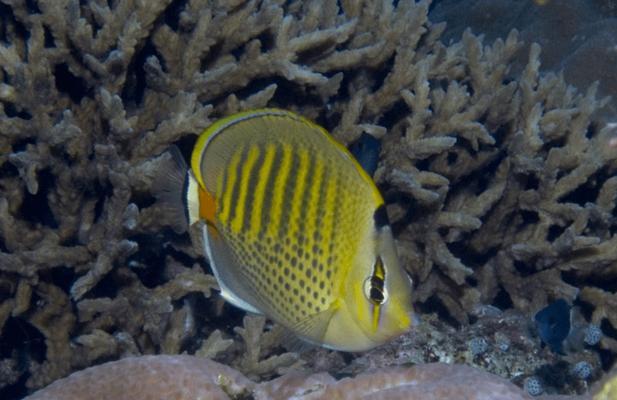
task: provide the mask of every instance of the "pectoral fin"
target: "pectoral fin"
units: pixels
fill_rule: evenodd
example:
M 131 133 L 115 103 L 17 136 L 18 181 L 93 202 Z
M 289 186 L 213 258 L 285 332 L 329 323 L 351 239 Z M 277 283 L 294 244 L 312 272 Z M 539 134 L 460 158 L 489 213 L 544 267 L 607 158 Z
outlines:
M 312 344 L 321 345 L 323 344 L 323 338 L 324 338 L 329 325 L 330 321 L 334 314 L 335 310 L 332 306 L 330 308 L 315 314 L 310 315 L 296 324 L 293 325 L 290 329 L 297 335 L 304 340 Z

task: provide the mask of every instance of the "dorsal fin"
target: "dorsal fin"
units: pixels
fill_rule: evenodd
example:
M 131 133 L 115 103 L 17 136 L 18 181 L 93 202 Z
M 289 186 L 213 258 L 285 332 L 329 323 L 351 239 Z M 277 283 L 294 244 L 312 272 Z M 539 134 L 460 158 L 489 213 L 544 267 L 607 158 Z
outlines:
M 227 164 L 240 143 L 246 143 L 252 135 L 271 134 L 274 129 L 268 129 L 268 118 L 260 118 L 269 116 L 276 117 L 287 117 L 291 120 L 298 120 L 302 118 L 288 111 L 271 108 L 247 111 L 239 113 L 220 119 L 206 129 L 199 137 L 195 145 L 191 158 L 191 167 L 197 180 L 206 190 L 215 195 L 216 181 L 222 170 Z M 258 126 L 242 123 L 258 118 L 262 121 Z M 218 139 L 215 151 L 207 151 L 215 139 Z M 224 131 L 232 134 L 220 135 Z
M 219 120 L 206 129 L 197 140 L 191 158 L 191 167 L 197 182 L 216 198 L 220 195 L 216 192 L 218 179 L 222 176 L 223 171 L 239 148 L 246 148 L 256 144 L 275 143 L 286 142 L 292 144 L 297 144 L 301 141 L 309 141 L 318 149 L 325 145 L 337 149 L 341 156 L 351 161 L 363 180 L 373 183 L 371 178 L 345 146 L 335 140 L 326 130 L 301 116 L 285 110 L 275 109 L 259 109 L 236 114 Z M 376 187 L 373 194 L 380 204 L 383 201 Z

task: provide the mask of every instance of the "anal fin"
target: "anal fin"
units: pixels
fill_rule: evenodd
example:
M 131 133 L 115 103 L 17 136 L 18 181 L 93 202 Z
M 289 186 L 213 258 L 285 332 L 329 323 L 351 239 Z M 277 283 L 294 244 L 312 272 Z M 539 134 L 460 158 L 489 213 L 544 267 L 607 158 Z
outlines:
M 302 354 L 315 349 L 319 346 L 317 344 L 306 340 L 300 337 L 294 332 L 290 329 L 285 328 L 284 331 L 285 335 L 281 337 L 281 344 L 287 351 Z
M 290 329 L 294 334 L 300 336 L 298 337 L 309 344 L 307 345 L 314 345 L 323 346 L 323 341 L 331 319 L 334 316 L 335 308 L 331 307 L 323 311 L 310 315 L 304 319 L 293 325 Z M 293 347 L 293 342 L 291 344 Z
M 235 306 L 252 313 L 257 314 L 263 314 L 256 305 L 258 302 L 251 289 L 242 284 L 243 277 L 242 268 L 234 254 L 232 249 L 228 246 L 221 234 L 215 227 L 210 224 L 205 224 L 203 234 L 205 251 L 211 267 L 219 285 L 222 297 Z

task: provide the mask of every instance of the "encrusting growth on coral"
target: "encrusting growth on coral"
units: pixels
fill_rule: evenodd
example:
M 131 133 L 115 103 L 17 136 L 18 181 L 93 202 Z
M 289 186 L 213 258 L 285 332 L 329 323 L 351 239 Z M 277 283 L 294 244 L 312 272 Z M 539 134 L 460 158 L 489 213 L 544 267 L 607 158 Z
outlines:
M 276 339 L 280 329 L 259 317 L 243 317 L 212 295 L 217 286 L 204 257 L 198 233 L 178 235 L 166 209 L 152 197 L 158 168 L 166 162 L 161 153 L 174 144 L 187 153 L 197 135 L 214 121 L 233 112 L 269 106 L 285 108 L 317 121 L 347 146 L 365 133 L 380 139 L 382 148 L 375 178 L 386 200 L 402 263 L 414 280 L 416 308 L 430 320 L 425 337 L 445 320 L 472 331 L 482 311 L 498 309 L 529 318 L 552 301 L 561 298 L 581 308 L 583 320 L 601 328 L 600 340 L 566 359 L 572 366 L 581 361 L 606 371 L 617 353 L 617 303 L 614 285 L 607 284 L 617 279 L 617 156 L 614 124 L 597 124 L 592 117 L 608 100 L 596 98 L 597 86 L 576 90 L 558 73 L 539 73 L 541 47 L 530 45 L 525 69 L 517 76 L 509 67 L 523 45 L 515 31 L 489 45 L 469 30 L 448 45 L 439 40 L 446 26 L 429 22 L 429 1 L 230 1 L 34 1 L 2 0 L 0 7 L 0 340 L 11 348 L 0 347 L 0 390 L 15 391 L 16 399 L 80 369 L 112 359 L 150 354 L 197 354 L 215 359 L 258 381 L 277 377 L 291 386 L 294 373 L 315 373 L 317 365 L 353 365 L 344 356 L 310 360 L 328 352 L 300 355 L 283 350 Z M 470 357 L 465 341 L 475 336 L 470 333 L 459 349 L 465 357 L 425 352 L 414 363 L 452 357 L 476 364 L 500 347 L 491 335 L 487 352 Z M 503 347 L 521 352 L 540 340 L 528 338 Z M 534 357 L 556 366 L 556 356 L 538 348 Z M 502 370 L 503 377 L 512 378 L 521 371 Z M 394 355 L 409 350 L 385 346 Z M 521 376 L 533 376 L 530 365 Z
M 433 400 L 455 398 L 474 400 L 490 399 L 497 400 L 524 400 L 532 398 L 518 387 L 504 379 L 469 366 L 438 363 L 418 365 L 406 368 L 392 368 L 360 374 L 356 377 L 337 380 L 326 373 L 293 373 L 257 384 L 247 379 L 237 371 L 219 363 L 203 358 L 184 355 L 170 356 L 161 355 L 157 356 L 130 357 L 79 371 L 29 396 L 26 400 L 39 400 L 52 399 L 61 400 L 174 398 L 180 400 L 202 398 L 216 399 L 253 398 L 257 400 L 316 399 L 350 400 L 378 398 L 385 399 Z M 612 375 L 610 379 L 595 386 L 593 400 L 611 399 L 615 394 L 616 375 Z M 590 396 L 574 396 L 559 396 L 562 400 L 592 400 Z M 535 388 L 527 390 L 541 400 L 550 400 L 554 396 L 540 396 L 540 390 Z
M 229 367 L 205 358 L 182 355 L 169 356 L 159 355 L 157 356 L 129 357 L 116 361 L 93 367 L 77 372 L 63 380 L 58 381 L 28 397 L 29 400 L 58 399 L 56 400 L 117 399 L 143 398 L 192 399 L 204 398 L 222 400 L 248 392 L 254 384 L 238 372 Z

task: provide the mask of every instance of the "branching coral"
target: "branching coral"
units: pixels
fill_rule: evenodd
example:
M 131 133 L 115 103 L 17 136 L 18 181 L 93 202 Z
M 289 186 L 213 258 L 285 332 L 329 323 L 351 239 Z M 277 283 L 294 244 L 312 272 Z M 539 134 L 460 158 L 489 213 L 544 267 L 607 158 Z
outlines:
M 442 38 L 447 42 L 469 28 L 481 33 L 490 41 L 507 34 L 511 29 L 518 29 L 528 48 L 533 42 L 538 42 L 544 49 L 542 67 L 544 71 L 563 71 L 565 77 L 568 82 L 580 87 L 586 87 L 597 80 L 602 82 L 598 92 L 602 95 L 613 95 L 617 89 L 614 80 L 614 65 L 617 55 L 614 51 L 616 32 L 617 7 L 613 0 L 599 0 L 590 2 L 585 0 L 554 1 L 523 0 L 514 4 L 507 0 L 471 0 L 465 3 L 449 0 L 443 0 L 434 3 L 430 16 L 435 21 L 448 21 L 448 26 Z M 617 108 L 617 98 L 613 98 L 606 108 L 597 111 L 609 120 L 613 120 Z M 517 70 L 524 67 L 526 61 L 522 53 L 514 63 Z
M 605 283 L 616 277 L 617 254 L 616 181 L 617 157 L 611 125 L 597 126 L 590 118 L 607 100 L 597 100 L 595 85 L 582 94 L 566 84 L 560 74 L 539 74 L 539 47 L 532 44 L 522 76 L 513 75 L 509 67 L 523 45 L 515 32 L 489 46 L 467 31 L 460 42 L 444 45 L 440 40 L 445 24 L 432 24 L 427 17 L 429 1 L 249 1 L 215 2 L 203 0 L 139 2 L 3 0 L 0 9 L 0 324 L 3 339 L 22 327 L 45 342 L 19 372 L 32 390 L 100 360 L 135 354 L 195 352 L 222 360 L 257 380 L 300 367 L 296 357 L 277 348 L 274 331 L 260 318 L 242 320 L 235 314 L 221 322 L 221 310 L 209 291 L 217 286 L 203 257 L 198 232 L 192 232 L 195 246 L 170 229 L 178 224 L 152 196 L 158 169 L 170 160 L 160 153 L 174 143 L 186 152 L 197 134 L 219 117 L 248 108 L 275 106 L 291 109 L 319 122 L 347 145 L 366 133 L 382 139 L 381 159 L 375 178 L 385 195 L 403 263 L 414 278 L 420 310 L 438 310 L 464 325 L 477 308 L 491 304 L 531 314 L 555 298 L 580 299 L 591 306 L 592 322 L 608 328 L 601 346 L 616 353 L 614 288 Z M 15 365 L 27 346 L 0 353 L 1 365 Z M 4 373 L 4 382 L 15 382 L 17 378 Z
M 404 151 L 411 129 L 417 129 L 410 119 L 400 137 L 388 134 L 386 141 L 393 140 L 385 150 L 394 156 L 389 166 L 385 160 L 383 179 L 392 184 L 407 186 L 406 192 L 418 200 L 423 208 L 440 209 L 439 213 L 428 213 L 411 223 L 400 239 L 410 242 L 417 254 L 422 247 L 426 257 L 417 271 L 421 284 L 419 290 L 420 300 L 436 295 L 460 322 L 465 322 L 473 303 L 493 301 L 500 287 L 505 290 L 516 307 L 523 310 L 535 311 L 547 303 L 547 297 L 575 299 L 579 291 L 561 279 L 561 271 L 570 271 L 578 276 L 609 274 L 616 260 L 613 210 L 615 206 L 614 174 L 617 154 L 606 147 L 610 132 L 609 127 L 593 133 L 589 124 L 589 115 L 606 101 L 595 100 L 595 87 L 590 88 L 585 96 L 578 95 L 556 75 L 538 75 L 539 47 L 532 47 L 529 63 L 519 85 L 504 83 L 505 71 L 502 67 L 518 46 L 515 35 L 511 34 L 505 43 L 499 42 L 483 54 L 478 40 L 466 32 L 463 41 L 471 58 L 469 65 L 471 78 L 463 85 L 450 81 L 446 91 L 438 88 L 433 91 L 434 99 L 427 101 L 437 113 L 446 113 L 438 121 L 448 121 L 419 129 L 426 135 L 445 135 L 456 138 L 459 145 L 450 144 L 428 158 L 424 154 Z M 472 276 L 478 280 L 479 289 L 468 286 L 465 279 Z M 405 103 L 413 109 L 420 98 L 407 96 Z M 400 173 L 403 164 L 396 159 L 406 158 L 408 173 Z M 474 80 L 478 77 L 494 76 L 490 83 Z M 427 171 L 417 169 L 418 159 L 424 160 Z M 466 123 L 454 126 L 459 115 Z M 450 249 L 459 249 L 459 258 Z M 590 197 L 582 191 L 598 193 Z M 487 168 L 496 173 L 489 176 Z
M 236 363 L 239 370 L 250 376 L 266 376 L 275 372 L 283 372 L 291 367 L 297 359 L 296 355 L 292 353 L 286 353 L 279 355 L 274 355 L 262 360 L 262 353 L 266 353 L 272 347 L 276 346 L 281 337 L 278 331 L 263 332 L 265 321 L 265 317 L 244 317 L 244 327 L 239 327 L 235 328 L 236 332 L 240 335 L 244 343 L 245 351 L 242 357 Z

